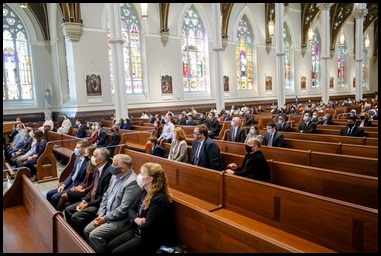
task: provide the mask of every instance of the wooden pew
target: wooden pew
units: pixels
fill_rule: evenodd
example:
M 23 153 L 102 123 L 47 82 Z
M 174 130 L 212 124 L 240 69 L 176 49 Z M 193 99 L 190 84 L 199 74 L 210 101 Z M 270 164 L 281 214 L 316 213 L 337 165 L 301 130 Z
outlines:
M 366 175 L 361 175 L 327 169 L 320 168 L 277 161 L 268 160 L 271 175 L 271 183 L 273 184 L 308 192 L 323 196 L 361 205 L 371 208 L 378 209 L 378 178 Z M 224 161 L 225 166 L 230 163 L 235 163 L 240 167 L 245 156 L 229 153 L 221 152 L 221 155 Z
M 224 175 L 223 189 L 224 197 L 224 208 L 212 212 L 222 220 L 230 221 L 244 226 L 248 228 L 252 227 L 256 230 L 255 225 L 258 221 L 269 225 L 276 228 L 339 252 L 369 252 L 374 253 L 378 251 L 378 210 L 373 209 L 313 194 L 283 187 L 267 183 L 230 175 Z
M 193 204 L 188 201 L 174 197 L 174 205 L 176 232 L 180 243 L 186 252 L 193 253 L 270 253 L 276 253 L 287 252 L 291 253 L 304 252 L 335 252 L 324 247 L 308 241 L 302 238 L 290 234 L 262 223 L 251 220 L 237 223 L 226 219 L 222 219 L 214 214 Z M 250 222 L 250 228 L 246 225 Z
M 57 218 L 63 220 L 62 213 L 58 212 L 43 196 L 33 183 L 27 177 L 28 169 L 22 169 L 17 172 L 13 185 L 7 190 L 3 196 L 3 252 L 8 253 L 40 253 L 73 252 L 79 253 L 90 252 L 94 252 L 90 246 L 68 225 L 64 229 L 61 225 L 57 225 Z
M 143 152 L 148 152 L 149 148 L 147 147 L 146 143 L 149 137 L 152 136 L 152 132 L 148 131 L 134 131 L 136 132 L 124 133 L 122 135 L 120 143 L 122 144 L 126 144 L 128 148 Z
M 340 125 L 335 124 L 337 125 L 333 124 L 335 125 L 317 125 L 317 130 L 341 130 L 341 128 L 346 127 L 346 125 L 338 124 Z M 365 132 L 377 132 L 378 134 L 378 127 L 368 126 L 363 127 L 363 128 Z
M 312 141 L 316 141 L 335 142 L 339 142 L 347 144 L 366 145 L 366 137 L 362 137 L 342 136 L 338 135 L 320 134 L 301 133 L 295 132 L 282 132 L 282 135 L 283 133 L 285 139 L 292 138 L 292 139 L 296 139 Z M 377 137 L 372 139 L 377 139 L 378 141 Z
M 267 160 L 273 159 L 275 161 L 279 161 L 310 166 L 353 173 L 355 174 L 368 175 L 378 177 L 378 158 L 360 157 L 348 155 L 318 152 L 307 150 L 301 150 L 284 148 L 263 146 L 262 145 L 261 150 L 264 154 Z M 222 152 L 225 152 L 243 155 L 246 154 L 244 147 L 244 143 L 232 142 L 228 141 L 214 140 Z

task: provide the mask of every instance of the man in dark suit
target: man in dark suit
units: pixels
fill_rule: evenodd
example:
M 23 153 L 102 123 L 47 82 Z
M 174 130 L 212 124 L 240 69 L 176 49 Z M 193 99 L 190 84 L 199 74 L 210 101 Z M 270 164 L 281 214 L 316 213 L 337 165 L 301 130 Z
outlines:
M 372 121 L 369 121 L 368 118 L 368 114 L 365 112 L 361 112 L 360 115 L 360 120 L 357 121 L 356 125 L 359 127 L 368 127 L 372 125 Z
M 111 126 L 111 132 L 113 132 L 112 137 L 111 135 L 111 140 L 106 146 L 110 152 L 110 157 L 113 157 L 115 149 L 115 146 L 119 144 L 121 139 L 121 136 L 119 132 L 119 126 L 115 124 Z
M 107 138 L 107 134 L 105 130 L 103 128 L 103 124 L 99 123 L 96 126 L 95 124 L 95 129 L 96 129 L 98 134 L 96 142 L 95 142 L 97 147 L 105 147 L 107 144 L 108 143 Z
M 281 114 L 278 117 L 278 123 L 276 125 L 276 129 L 277 131 L 281 131 L 290 132 L 291 131 L 291 127 L 289 123 L 287 122 L 286 121 L 285 115 Z
M 206 124 L 208 125 L 207 127 L 209 131 L 209 135 L 211 139 L 212 138 L 219 135 L 219 129 L 220 131 L 219 123 L 218 119 L 215 117 L 215 113 L 211 111 L 210 113 L 209 111 L 209 122 Z
M 89 142 L 85 140 L 77 141 L 76 147 L 73 153 L 78 157 L 75 161 L 72 169 L 68 177 L 64 181 L 64 182 L 58 185 L 58 187 L 48 191 L 46 197 L 49 202 L 56 208 L 57 208 L 58 203 L 62 194 L 70 191 L 72 187 L 77 186 L 82 183 L 85 177 L 86 173 L 86 169 L 89 161 L 85 159 L 84 155 L 86 147 L 91 146 Z
M 277 147 L 285 147 L 285 143 L 284 136 L 279 132 L 276 129 L 274 121 L 269 121 L 266 125 L 267 132 L 266 133 L 263 140 L 263 145 Z
M 298 132 L 303 133 L 315 133 L 316 131 L 316 123 L 311 121 L 311 113 L 309 112 L 305 112 L 303 118 L 299 124 L 298 128 Z
M 86 126 L 83 124 L 81 119 L 79 118 L 77 118 L 76 121 L 77 130 L 76 137 L 81 138 L 85 138 L 86 136 Z
M 245 140 L 245 136 L 244 131 L 241 126 L 240 128 L 241 121 L 239 117 L 234 117 L 231 122 L 231 127 L 229 131 L 229 141 L 240 142 L 244 142 Z
M 341 136 L 348 136 L 363 137 L 364 135 L 364 129 L 361 127 L 357 126 L 353 120 L 354 119 L 348 119 L 347 123 L 347 127 L 345 127 L 341 128 L 340 133 Z
M 190 163 L 199 166 L 216 170 L 223 170 L 223 165 L 219 147 L 215 144 L 213 139 L 208 136 L 209 132 L 207 127 L 203 125 L 200 125 L 195 127 L 193 135 L 195 139 L 192 143 L 192 150 L 191 154 Z
M 246 127 L 252 127 L 250 126 L 254 125 L 255 121 L 251 114 L 251 113 L 248 109 L 244 114 L 246 123 L 245 124 Z
M 111 175 L 110 153 L 105 147 L 95 149 L 93 155 L 91 159 L 92 164 L 96 166 L 95 170 L 94 185 L 92 189 L 88 193 L 82 200 L 82 201 L 68 206 L 64 211 L 64 215 L 66 220 L 77 232 L 79 234 L 84 237 L 83 231 L 87 224 L 91 222 L 97 216 L 97 212 L 100 206 L 102 199 L 103 195 L 108 188 L 112 174 Z

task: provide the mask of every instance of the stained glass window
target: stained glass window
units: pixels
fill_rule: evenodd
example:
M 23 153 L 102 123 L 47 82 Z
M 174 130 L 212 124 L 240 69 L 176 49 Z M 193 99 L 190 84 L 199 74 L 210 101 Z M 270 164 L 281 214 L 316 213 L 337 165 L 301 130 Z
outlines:
M 285 89 L 291 89 L 292 72 L 291 67 L 291 52 L 290 54 L 291 48 L 291 38 L 289 34 L 287 26 L 286 27 L 286 23 L 285 26 L 283 30 L 284 45 L 285 55 Z
M 135 11 L 129 3 L 122 3 L 121 6 L 121 30 L 122 38 L 126 41 L 123 45 L 123 54 L 124 72 L 126 92 L 128 94 L 139 94 L 143 92 L 142 76 L 143 78 L 142 69 L 141 40 L 141 30 L 139 21 Z M 111 58 L 111 54 L 109 54 L 109 58 Z M 112 65 L 109 67 L 112 68 Z
M 31 100 L 34 98 L 33 93 L 31 74 L 31 67 L 27 33 L 22 23 L 19 18 L 8 5 L 3 3 L 3 101 L 14 101 Z
M 237 90 L 253 90 L 254 83 L 253 78 L 254 74 L 253 63 L 253 35 L 252 30 L 248 21 L 247 17 L 244 15 L 241 19 L 238 26 L 237 30 L 236 41 L 236 61 L 237 83 Z
M 315 30 L 312 43 L 311 44 L 311 70 L 312 84 L 312 88 L 316 88 L 320 87 L 320 41 L 320 37 L 317 30 Z
M 183 20 L 181 41 L 183 80 L 183 88 L 185 92 L 206 91 L 205 68 L 206 56 L 206 46 L 207 38 L 204 25 L 197 11 L 192 4 L 186 12 Z
M 338 49 L 337 64 L 337 83 L 338 87 L 344 87 L 346 83 L 346 79 L 347 61 L 347 49 L 346 42 L 344 42 L 344 45 L 340 45 L 340 43 L 337 48 Z

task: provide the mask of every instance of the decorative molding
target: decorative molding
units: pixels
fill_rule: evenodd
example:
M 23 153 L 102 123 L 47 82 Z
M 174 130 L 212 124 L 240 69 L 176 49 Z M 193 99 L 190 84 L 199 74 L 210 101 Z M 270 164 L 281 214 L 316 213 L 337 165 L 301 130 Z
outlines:
M 169 32 L 160 32 L 161 40 L 164 46 L 165 48 L 166 46 L 166 45 L 169 39 Z
M 66 22 L 61 25 L 63 32 L 64 36 L 70 41 L 73 42 L 77 42 L 79 41 L 83 31 L 83 25 L 82 23 Z
M 301 43 L 302 53 L 303 58 L 306 51 L 307 43 L 307 37 L 308 29 L 313 26 L 313 22 L 317 16 L 319 12 L 319 8 L 317 8 L 316 3 L 308 4 L 310 3 L 301 3 L 302 10 L 301 17 L 301 27 L 302 25 L 301 32 L 301 39 L 302 45 Z
M 335 51 L 337 38 L 345 23 L 351 16 L 351 14 L 353 10 L 353 4 L 343 3 L 335 3 L 337 4 L 333 4 L 332 8 L 330 10 L 330 30 L 331 34 L 330 41 L 331 39 L 330 45 L 330 49 L 331 51 Z

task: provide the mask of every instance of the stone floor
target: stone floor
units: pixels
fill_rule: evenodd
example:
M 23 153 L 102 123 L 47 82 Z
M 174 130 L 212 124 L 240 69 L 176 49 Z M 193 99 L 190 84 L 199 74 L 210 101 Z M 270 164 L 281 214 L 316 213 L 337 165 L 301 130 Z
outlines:
M 44 182 L 43 183 L 33 182 L 42 194 L 45 195 L 50 190 L 56 187 L 57 183 L 57 180 L 54 181 Z M 8 188 L 10 188 L 13 183 L 13 180 L 8 180 L 3 182 L 3 194 L 5 193 Z M 57 167 L 58 177 L 60 174 L 65 166 L 64 166 L 57 162 Z

